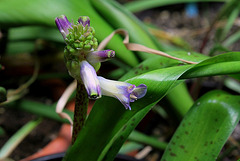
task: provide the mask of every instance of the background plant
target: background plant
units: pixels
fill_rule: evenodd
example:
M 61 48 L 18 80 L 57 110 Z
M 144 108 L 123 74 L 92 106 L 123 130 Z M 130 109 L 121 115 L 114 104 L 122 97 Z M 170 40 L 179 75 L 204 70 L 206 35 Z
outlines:
M 57 50 L 58 54 L 52 54 L 48 47 L 47 55 L 39 55 L 40 51 L 39 47 L 44 46 L 44 42 L 35 40 L 40 38 L 52 43 L 63 50 L 63 42 L 56 28 L 53 20 L 59 15 L 64 14 L 73 19 L 77 19 L 80 15 L 86 15 L 90 17 L 93 25 L 96 30 L 96 36 L 100 42 L 113 31 L 118 28 L 123 28 L 129 32 L 131 42 L 138 43 L 157 50 L 163 51 L 173 56 L 198 63 L 193 65 L 184 64 L 180 61 L 170 59 L 165 57 L 153 55 L 141 52 L 135 53 L 126 49 L 120 36 L 115 36 L 106 47 L 116 52 L 116 59 L 112 62 L 117 68 L 112 77 L 134 84 L 145 83 L 148 87 L 148 91 L 146 96 L 133 104 L 131 111 L 126 111 L 119 102 L 111 98 L 104 97 L 96 102 L 87 120 L 84 128 L 79 135 L 74 145 L 70 149 L 67 155 L 69 160 L 112 160 L 118 152 L 127 138 L 137 125 L 152 108 L 161 100 L 166 97 L 170 102 L 172 110 L 180 120 L 184 118 L 168 145 L 163 155 L 162 160 L 182 160 L 193 159 L 215 160 L 227 139 L 234 129 L 239 120 L 239 96 L 235 96 L 222 91 L 212 91 L 194 102 L 184 84 L 184 80 L 193 78 L 206 77 L 218 75 L 231 75 L 226 78 L 232 83 L 239 79 L 240 56 L 238 52 L 231 52 L 230 45 L 237 41 L 239 37 L 238 31 L 234 33 L 229 32 L 238 16 L 239 10 L 238 0 L 224 1 L 226 2 L 208 31 L 201 47 L 202 52 L 205 46 L 204 44 L 209 39 L 209 35 L 218 22 L 225 22 L 223 26 L 217 26 L 218 31 L 215 37 L 216 42 L 209 53 L 205 55 L 191 51 L 187 51 L 178 46 L 171 46 L 160 43 L 148 32 L 148 28 L 131 14 L 126 8 L 114 1 L 103 0 L 79 1 L 73 0 L 67 1 L 63 0 L 59 1 L 42 1 L 38 0 L 31 2 L 23 0 L 21 1 L 9 0 L 0 2 L 0 22 L 3 34 L 7 33 L 8 37 L 7 50 L 3 51 L 6 57 L 11 53 L 18 53 L 22 52 L 35 53 L 32 57 L 38 62 L 44 57 L 48 59 L 51 64 L 59 62 L 64 60 L 58 58 L 63 56 L 62 50 Z M 51 108 L 34 102 L 35 106 L 32 109 L 33 103 L 23 98 L 31 82 L 12 93 L 8 90 L 8 100 L 14 100 L 21 99 L 17 102 L 3 102 L 5 108 L 9 107 L 13 107 L 32 112 L 40 116 L 49 117 L 58 120 L 62 120 L 54 112 L 54 103 Z M 150 1 L 155 4 L 163 5 L 156 1 Z M 82 151 L 81 155 L 76 154 L 75 151 Z M 55 77 L 67 77 L 60 75 L 56 74 Z M 20 44 L 24 44 L 22 48 L 18 47 Z M 234 84 L 239 88 L 239 83 Z M 180 1 L 183 2 L 194 2 L 192 1 Z M 130 3 L 125 5 L 129 8 Z M 228 51 L 226 54 L 221 51 Z M 92 128 L 93 126 L 102 128 Z M 143 2 L 139 1 L 139 5 Z M 168 5 L 167 1 L 164 5 Z M 17 55 L 13 61 L 17 59 Z

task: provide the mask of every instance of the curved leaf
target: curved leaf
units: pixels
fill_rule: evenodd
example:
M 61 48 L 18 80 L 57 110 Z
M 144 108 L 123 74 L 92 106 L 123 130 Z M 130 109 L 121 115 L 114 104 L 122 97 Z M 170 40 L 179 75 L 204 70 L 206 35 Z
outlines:
M 216 160 L 218 155 L 231 133 L 232 133 L 240 118 L 240 111 L 239 107 L 240 103 L 240 96 L 234 96 L 222 91 L 213 91 L 208 93 L 202 97 L 197 101 L 186 115 L 171 140 L 161 160 L 164 161 L 195 160 L 200 160 L 209 161 Z
M 138 76 L 128 80 L 128 82 L 137 85 L 143 83 L 147 85 L 148 89 L 147 93 L 145 97 L 131 104 L 132 110 L 127 112 L 122 105 L 116 99 L 105 97 L 97 101 L 94 106 L 87 120 L 85 125 L 79 135 L 75 143 L 70 150 L 69 150 L 65 159 L 68 160 L 86 160 L 90 161 L 103 160 L 112 160 L 117 153 L 121 146 L 123 144 L 127 137 L 140 121 L 144 117 L 154 104 L 156 104 L 162 98 L 174 87 L 179 83 L 178 79 L 187 71 L 190 69 L 193 70 L 190 72 L 194 73 L 194 68 L 204 67 L 208 65 L 213 64 L 223 63 L 217 67 L 220 68 L 225 68 L 224 64 L 224 59 L 228 62 L 240 62 L 240 53 L 230 53 L 217 56 L 206 60 L 196 65 L 188 65 L 172 67 L 161 69 L 155 70 Z M 229 75 L 233 69 L 235 74 L 235 69 L 228 68 Z M 239 63 L 238 72 L 240 72 L 240 63 Z M 212 71 L 211 75 L 215 75 L 214 71 Z M 77 155 L 80 150 L 81 155 Z

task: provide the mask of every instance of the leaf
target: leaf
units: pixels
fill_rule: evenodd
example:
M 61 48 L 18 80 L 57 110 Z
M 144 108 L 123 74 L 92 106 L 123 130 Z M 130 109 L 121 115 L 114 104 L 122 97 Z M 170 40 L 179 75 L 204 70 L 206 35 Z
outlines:
M 135 17 L 129 17 L 122 9 L 121 5 L 120 5 L 116 2 L 112 1 L 100 0 L 91 0 L 91 1 L 93 5 L 104 17 L 110 24 L 116 28 L 123 28 L 128 31 L 129 35 L 130 41 L 137 43 L 142 44 L 154 49 L 158 49 L 158 47 L 154 43 L 151 38 L 151 37 L 148 32 L 145 28 L 143 28 L 144 25 Z M 139 55 L 142 60 L 143 60 L 152 56 L 146 53 L 140 52 Z
M 125 4 L 125 7 L 128 9 L 132 12 L 137 12 L 152 8 L 164 6 L 177 4 L 182 3 L 200 2 L 225 2 L 228 0 L 170 0 L 172 1 L 166 0 L 160 0 L 162 1 L 154 0 L 149 0 L 147 1 L 135 1 L 129 2 Z
M 229 16 L 227 17 L 227 21 L 223 29 L 223 31 L 220 38 L 220 41 L 225 39 L 227 36 L 227 35 L 234 24 L 235 21 L 238 17 L 240 10 L 240 4 L 238 3 L 237 2 L 237 6 L 233 6 Z
M 224 41 L 223 44 L 224 46 L 228 47 L 240 39 L 240 31 L 237 31 L 237 32 L 233 34 Z
M 128 140 L 133 141 L 144 144 L 148 145 L 160 150 L 164 150 L 167 146 L 167 143 L 159 141 L 158 139 L 150 136 L 147 136 L 147 135 L 137 131 L 134 131 L 129 135 Z
M 233 69 L 234 74 L 238 69 L 238 74 L 240 71 L 240 52 L 231 53 L 220 55 L 206 60 L 196 65 L 190 65 L 178 66 L 155 70 L 140 75 L 128 80 L 128 82 L 137 85 L 143 83 L 147 85 L 148 89 L 146 96 L 131 104 L 132 110 L 130 111 L 126 111 L 121 103 L 114 98 L 104 97 L 97 101 L 94 106 L 86 122 L 75 143 L 67 153 L 65 160 L 86 160 L 90 161 L 103 160 L 113 160 L 118 151 L 131 132 L 152 107 L 155 104 L 160 100 L 172 89 L 179 83 L 178 79 L 187 71 L 190 72 L 182 78 L 187 79 L 187 75 L 191 75 L 195 72 L 194 69 L 200 70 L 202 66 L 206 70 L 206 66 L 214 64 L 218 65 L 217 68 L 221 69 L 225 69 L 224 60 L 228 63 L 233 62 L 238 62 L 237 69 L 233 68 L 228 68 L 228 73 L 224 74 L 231 74 Z M 204 76 L 205 72 L 198 72 L 198 76 Z M 215 75 L 214 70 L 212 70 L 207 74 Z M 82 155 L 78 155 L 79 150 Z
M 0 86 L 0 103 L 1 103 L 7 100 L 7 94 L 6 89 Z
M 52 119 L 56 121 L 58 121 L 64 123 L 68 123 L 70 122 L 66 119 L 61 118 L 56 112 L 55 109 L 56 105 L 55 104 L 51 105 L 47 105 L 42 103 L 30 100 L 22 99 L 21 100 L 9 103 L 3 106 L 6 108 L 14 108 L 14 110 L 23 110 L 30 113 L 43 117 Z M 68 114 L 72 119 L 73 117 L 73 112 L 70 111 L 66 109 L 64 109 L 64 112 Z
M 239 107 L 240 103 L 240 96 L 234 96 L 222 91 L 213 91 L 206 94 L 198 100 L 196 102 L 191 109 L 186 115 L 171 140 L 161 160 L 162 161 L 196 160 L 212 161 L 216 159 L 223 146 L 234 129 L 238 122 L 240 118 L 240 111 Z

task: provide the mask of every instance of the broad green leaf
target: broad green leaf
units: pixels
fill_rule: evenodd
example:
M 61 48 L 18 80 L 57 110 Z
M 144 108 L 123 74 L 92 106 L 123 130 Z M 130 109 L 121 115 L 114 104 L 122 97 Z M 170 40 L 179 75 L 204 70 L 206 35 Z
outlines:
M 168 67 L 180 65 L 183 63 L 181 62 L 176 60 L 172 60 L 168 59 L 167 61 L 163 61 L 161 56 L 154 56 L 148 59 L 147 59 L 135 67 L 122 77 L 120 80 L 125 80 L 130 78 L 150 71 Z M 185 60 L 196 62 L 200 62 L 210 57 L 197 53 L 193 52 L 179 51 L 170 51 L 172 52 L 168 52 L 168 54 Z
M 172 138 L 161 160 L 162 161 L 179 161 L 188 160 L 211 161 L 216 160 L 216 159 L 222 148 L 225 143 L 239 121 L 240 117 L 240 108 L 239 110 L 240 102 L 240 96 L 234 96 L 222 91 L 213 91 L 206 94 L 197 101 L 186 115 Z
M 97 101 L 94 106 L 86 122 L 75 143 L 68 152 L 65 159 L 70 161 L 75 159 L 80 160 L 96 161 L 97 160 L 112 160 L 130 133 L 148 112 L 154 104 L 155 104 L 169 92 L 173 88 L 179 83 L 178 79 L 187 71 L 190 69 L 192 70 L 182 78 L 187 79 L 187 76 L 194 72 L 194 69 L 200 69 L 213 64 L 219 64 L 218 69 L 224 69 L 225 67 L 224 62 L 238 62 L 239 65 L 232 68 L 228 68 L 228 74 L 239 73 L 240 71 L 240 53 L 238 52 L 221 55 L 208 59 L 196 65 L 190 65 L 178 66 L 155 70 L 140 75 L 128 80 L 128 82 L 137 85 L 143 83 L 147 85 L 148 91 L 145 97 L 131 104 L 132 110 L 130 111 L 126 111 L 121 103 L 114 98 L 104 97 Z M 215 75 L 214 70 L 212 70 L 207 74 Z M 204 72 L 198 74 L 198 76 L 204 76 Z M 77 155 L 80 150 L 81 155 Z

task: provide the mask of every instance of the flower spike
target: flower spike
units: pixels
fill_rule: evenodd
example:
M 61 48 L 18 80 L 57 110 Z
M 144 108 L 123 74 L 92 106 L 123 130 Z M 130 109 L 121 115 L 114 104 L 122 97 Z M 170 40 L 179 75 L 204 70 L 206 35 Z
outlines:
M 71 28 L 72 30 L 72 24 L 70 23 L 65 15 L 62 15 L 58 17 L 55 19 L 55 22 L 64 39 L 65 40 L 67 35 L 69 34 L 69 30 L 67 29 Z
M 98 78 L 100 85 L 102 94 L 108 96 L 117 98 L 125 107 L 127 109 L 131 110 L 130 103 L 131 102 L 133 102 L 138 99 L 142 98 L 146 94 L 147 90 L 147 86 L 143 84 L 141 84 L 138 86 L 133 85 L 129 83 L 124 82 L 116 81 L 109 80 L 102 77 L 98 76 Z
M 82 81 L 85 87 L 87 92 L 90 99 L 97 99 L 101 97 L 101 91 L 99 81 L 97 77 L 97 75 L 95 69 L 86 61 L 82 61 L 80 64 L 80 73 Z

